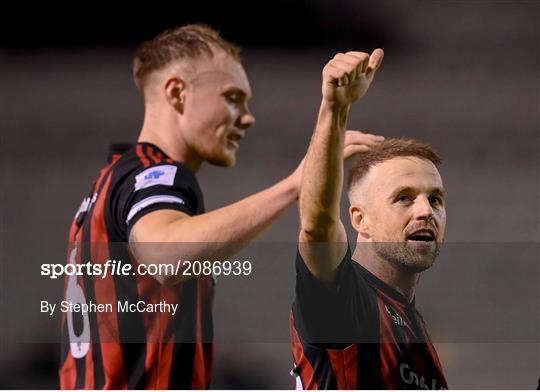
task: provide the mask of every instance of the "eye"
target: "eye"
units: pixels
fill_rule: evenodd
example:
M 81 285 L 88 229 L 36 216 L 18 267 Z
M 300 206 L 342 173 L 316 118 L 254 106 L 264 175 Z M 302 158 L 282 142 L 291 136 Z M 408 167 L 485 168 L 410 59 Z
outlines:
M 403 203 L 409 203 L 413 201 L 413 197 L 407 194 L 401 194 L 396 198 L 396 202 Z
M 239 94 L 232 92 L 234 93 L 229 93 L 225 94 L 225 98 L 227 102 L 234 104 L 238 104 L 241 102 L 241 98 Z
M 443 203 L 443 201 L 441 197 L 435 196 L 431 196 L 429 199 L 430 203 L 435 206 L 441 206 Z

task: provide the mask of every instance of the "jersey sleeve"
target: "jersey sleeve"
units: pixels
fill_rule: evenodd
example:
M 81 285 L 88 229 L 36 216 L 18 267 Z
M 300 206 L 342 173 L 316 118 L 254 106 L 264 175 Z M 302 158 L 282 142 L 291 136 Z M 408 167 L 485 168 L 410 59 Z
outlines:
M 297 251 L 296 262 L 296 298 L 293 307 L 296 327 L 302 339 L 311 344 L 325 347 L 338 349 L 343 348 L 353 343 L 362 341 L 365 337 L 363 324 L 371 315 L 368 298 L 369 294 L 367 284 L 363 279 L 359 279 L 354 271 L 350 248 L 347 246 L 347 252 L 338 267 L 332 284 L 326 285 L 315 277 L 307 267 L 299 251 Z
M 112 200 L 113 215 L 118 228 L 128 238 L 130 230 L 139 219 L 151 212 L 162 209 L 170 209 L 179 211 L 191 216 L 197 214 L 202 208 L 202 198 L 199 187 L 194 175 L 185 167 L 179 164 L 160 164 L 137 170 L 122 180 Z

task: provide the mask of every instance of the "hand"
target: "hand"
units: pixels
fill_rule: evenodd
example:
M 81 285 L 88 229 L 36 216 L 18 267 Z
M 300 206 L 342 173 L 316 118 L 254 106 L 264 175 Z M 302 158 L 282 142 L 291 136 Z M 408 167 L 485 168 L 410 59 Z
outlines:
M 359 153 L 365 152 L 376 146 L 384 141 L 384 137 L 353 130 L 347 130 L 345 134 L 343 153 L 343 159 L 345 160 Z M 299 193 L 302 179 L 303 170 L 305 162 L 305 156 L 294 171 L 288 178 L 296 192 Z
M 367 53 L 353 51 L 345 53 L 339 53 L 334 56 L 323 69 L 323 75 L 322 90 L 323 100 L 334 106 L 344 107 L 353 103 L 366 93 L 377 70 L 380 66 L 384 56 L 384 52 L 380 49 L 375 49 L 371 55 Z
M 366 133 L 363 133 L 359 131 L 347 130 L 345 134 L 344 146 L 343 151 L 343 159 L 345 160 L 356 154 L 360 153 L 365 152 L 379 145 L 383 141 L 385 137 Z

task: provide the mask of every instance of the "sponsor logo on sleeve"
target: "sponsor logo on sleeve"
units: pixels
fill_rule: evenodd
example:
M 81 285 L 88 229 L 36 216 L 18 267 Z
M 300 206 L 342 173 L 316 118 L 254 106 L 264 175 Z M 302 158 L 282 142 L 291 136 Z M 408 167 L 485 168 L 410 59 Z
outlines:
M 157 185 L 173 185 L 175 177 L 177 171 L 177 167 L 172 165 L 162 165 L 156 166 L 146 169 L 135 177 L 135 191 Z

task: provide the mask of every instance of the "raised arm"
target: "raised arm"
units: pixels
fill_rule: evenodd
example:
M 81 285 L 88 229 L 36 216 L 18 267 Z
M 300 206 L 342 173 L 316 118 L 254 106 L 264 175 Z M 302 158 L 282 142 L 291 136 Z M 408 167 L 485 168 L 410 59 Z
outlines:
M 336 268 L 346 252 L 347 246 L 346 232 L 340 219 L 340 203 L 343 181 L 343 153 L 347 156 L 365 151 L 381 141 L 382 137 L 356 132 L 345 132 L 351 105 L 366 93 L 373 78 L 382 61 L 384 53 L 381 49 L 376 49 L 371 55 L 360 52 L 339 53 L 324 67 L 322 75 L 322 99 L 317 122 L 306 157 L 300 195 L 300 217 L 301 225 L 299 239 L 299 247 L 300 253 L 310 271 L 323 282 L 328 283 L 332 281 Z

